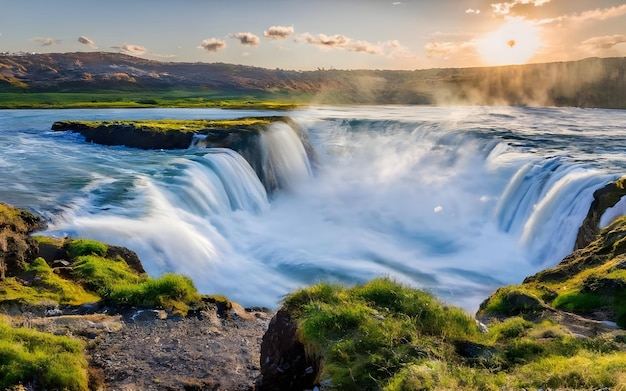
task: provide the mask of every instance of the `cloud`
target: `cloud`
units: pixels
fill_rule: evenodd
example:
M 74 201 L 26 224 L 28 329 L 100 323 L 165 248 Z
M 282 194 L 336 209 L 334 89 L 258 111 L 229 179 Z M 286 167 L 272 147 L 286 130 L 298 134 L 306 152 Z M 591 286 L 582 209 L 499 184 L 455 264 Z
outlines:
M 474 9 L 470 8 L 465 11 L 466 14 L 480 14 L 481 11 L 478 9 Z
M 97 49 L 97 47 L 93 41 L 87 37 L 85 36 L 81 36 L 78 38 L 78 42 L 89 46 L 93 48 Z
M 587 48 L 594 50 L 603 50 L 610 49 L 619 44 L 626 43 L 626 35 L 614 35 L 610 36 L 606 36 L 596 37 L 583 41 L 581 45 Z
M 226 48 L 227 46 L 225 42 L 216 38 L 210 38 L 203 40 L 199 47 L 197 48 L 201 48 L 209 52 L 216 52 L 219 50 Z
M 39 44 L 43 46 L 51 46 L 55 45 L 60 44 L 61 41 L 53 38 L 45 37 L 36 37 L 31 39 L 31 41 L 32 41 Z
M 294 33 L 294 26 L 272 26 L 265 30 L 263 34 L 265 38 L 272 39 L 286 39 Z
M 502 15 L 506 15 L 512 13 L 513 9 L 517 6 L 522 5 L 533 5 L 536 7 L 542 6 L 550 2 L 552 0 L 514 0 L 510 2 L 495 3 L 491 4 L 492 9 L 495 14 Z
M 407 50 L 396 40 L 379 43 L 372 43 L 361 40 L 354 40 L 341 34 L 331 35 L 322 34 L 314 35 L 308 33 L 304 33 L 294 40 L 297 42 L 304 42 L 308 44 L 316 46 L 323 50 L 327 50 L 338 49 L 347 51 L 377 55 L 392 54 L 399 51 Z
M 601 21 L 616 17 L 621 16 L 626 14 L 626 4 L 621 5 L 603 9 L 598 9 L 582 12 L 581 14 L 577 15 L 570 16 L 570 18 L 577 22 Z
M 230 34 L 229 37 L 235 39 L 239 40 L 242 45 L 253 46 L 258 46 L 260 42 L 259 37 L 249 32 L 239 32 L 235 34 Z
M 458 57 L 464 55 L 472 55 L 476 53 L 476 44 L 474 41 L 456 42 L 449 42 L 442 41 L 438 42 L 430 42 L 425 45 L 426 52 L 428 57 L 441 57 L 446 59 L 452 56 Z
M 537 24 L 564 23 L 570 22 L 575 24 L 597 21 L 603 21 L 609 19 L 626 15 L 626 4 L 609 8 L 589 10 L 578 14 L 572 14 L 551 18 L 544 19 L 537 21 Z
M 133 55 L 141 55 L 146 54 L 148 50 L 144 47 L 137 45 L 127 44 L 125 44 L 120 47 L 113 47 L 115 48 L 119 48 L 123 53 Z

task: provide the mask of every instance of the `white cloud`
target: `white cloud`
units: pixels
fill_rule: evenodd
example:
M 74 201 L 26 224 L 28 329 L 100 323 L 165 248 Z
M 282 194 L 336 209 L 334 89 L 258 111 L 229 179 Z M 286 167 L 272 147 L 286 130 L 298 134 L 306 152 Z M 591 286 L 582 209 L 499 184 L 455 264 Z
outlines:
M 474 41 L 454 42 L 450 42 L 440 41 L 438 42 L 430 42 L 425 45 L 426 52 L 428 57 L 441 57 L 445 59 L 449 58 L 450 56 L 454 56 L 458 57 L 463 55 L 476 54 L 476 44 Z
M 470 8 L 465 11 L 466 14 L 480 14 L 481 11 L 478 9 L 474 9 Z
M 626 4 L 622 5 L 603 9 L 597 9 L 584 12 L 578 15 L 571 16 L 571 20 L 572 19 L 577 22 L 597 21 L 601 21 L 616 17 L 621 16 L 626 14 Z
M 93 41 L 87 37 L 85 36 L 81 36 L 78 38 L 78 42 L 89 46 L 93 48 L 97 49 L 97 47 Z
M 57 39 L 46 37 L 36 37 L 31 39 L 31 41 L 32 41 L 39 44 L 43 46 L 51 46 L 55 45 L 60 44 L 61 41 Z
M 603 21 L 608 19 L 626 15 L 626 4 L 602 9 L 600 8 L 583 12 L 578 14 L 572 14 L 551 18 L 544 19 L 537 21 L 537 24 L 545 24 L 566 22 L 579 23 L 584 23 L 596 21 Z
M 209 52 L 216 52 L 219 50 L 226 48 L 227 46 L 225 42 L 216 38 L 210 38 L 203 40 L 199 47 L 197 48 L 201 48 Z
M 294 33 L 294 26 L 272 26 L 265 30 L 263 34 L 265 38 L 272 39 L 286 39 Z
M 510 2 L 495 3 L 491 4 L 493 12 L 500 15 L 505 15 L 509 14 L 514 7 L 520 4 L 525 5 L 531 4 L 537 7 L 544 5 L 550 2 L 552 0 L 514 0 Z
M 123 52 L 123 53 L 133 55 L 141 55 L 146 54 L 148 50 L 144 47 L 137 45 L 129 44 L 125 44 L 118 48 Z
M 373 43 L 361 40 L 354 40 L 341 34 L 329 35 L 323 34 L 313 35 L 309 33 L 305 33 L 296 38 L 295 42 L 304 42 L 318 47 L 324 50 L 328 50 L 337 49 L 360 53 L 364 53 L 376 55 L 392 54 L 395 52 L 406 50 L 397 40 L 393 40 L 380 43 Z
M 584 41 L 580 44 L 583 46 L 593 50 L 597 50 L 610 49 L 619 44 L 626 43 L 626 35 L 614 35 L 610 36 L 603 36 L 591 38 Z
M 237 32 L 239 33 L 229 35 L 229 37 L 235 39 L 239 40 L 242 45 L 253 46 L 258 46 L 260 42 L 259 37 L 249 32 Z

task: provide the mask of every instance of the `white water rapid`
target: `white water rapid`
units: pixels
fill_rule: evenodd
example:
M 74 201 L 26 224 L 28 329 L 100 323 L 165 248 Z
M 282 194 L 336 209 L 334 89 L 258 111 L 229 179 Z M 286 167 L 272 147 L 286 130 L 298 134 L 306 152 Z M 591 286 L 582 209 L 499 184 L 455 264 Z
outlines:
M 379 276 L 390 276 L 411 285 L 430 290 L 446 301 L 472 311 L 498 286 L 520 282 L 524 277 L 555 264 L 572 250 L 578 228 L 588 210 L 594 190 L 623 174 L 626 167 L 626 112 L 603 110 L 463 107 L 451 108 L 419 107 L 325 107 L 287 113 L 309 137 L 319 159 L 313 170 L 299 136 L 286 124 L 274 124 L 263 136 L 262 147 L 281 189 L 269 195 L 246 160 L 231 150 L 196 148 L 178 151 L 146 151 L 89 144 L 77 135 L 48 132 L 52 121 L 66 119 L 225 118 L 269 113 L 214 110 L 122 110 L 0 111 L 0 168 L 1 201 L 32 209 L 50 219 L 48 234 L 91 238 L 136 250 L 150 276 L 171 272 L 188 274 L 203 293 L 222 293 L 245 305 L 276 307 L 285 293 L 322 280 L 352 284 Z

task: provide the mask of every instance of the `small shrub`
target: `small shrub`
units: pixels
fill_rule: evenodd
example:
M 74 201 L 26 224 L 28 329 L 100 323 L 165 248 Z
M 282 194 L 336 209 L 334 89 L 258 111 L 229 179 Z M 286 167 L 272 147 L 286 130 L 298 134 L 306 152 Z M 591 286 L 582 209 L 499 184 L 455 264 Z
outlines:
M 96 255 L 102 257 L 106 254 L 108 247 L 106 244 L 94 240 L 86 239 L 76 239 L 70 241 L 67 245 L 67 254 L 70 259 L 74 259 L 83 256 Z

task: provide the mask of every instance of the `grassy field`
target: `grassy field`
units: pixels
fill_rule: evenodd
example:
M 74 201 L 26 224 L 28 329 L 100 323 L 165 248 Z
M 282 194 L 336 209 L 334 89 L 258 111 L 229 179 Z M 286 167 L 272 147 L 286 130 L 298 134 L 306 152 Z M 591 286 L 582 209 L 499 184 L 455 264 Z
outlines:
M 286 110 L 302 106 L 305 99 L 304 95 L 295 97 L 278 94 L 251 95 L 243 93 L 226 94 L 206 92 L 173 90 L 169 91 L 139 92 L 135 91 L 106 91 L 84 92 L 0 92 L 0 109 L 50 109 L 73 108 L 145 108 L 160 107 L 183 108 L 208 108 L 251 109 Z

